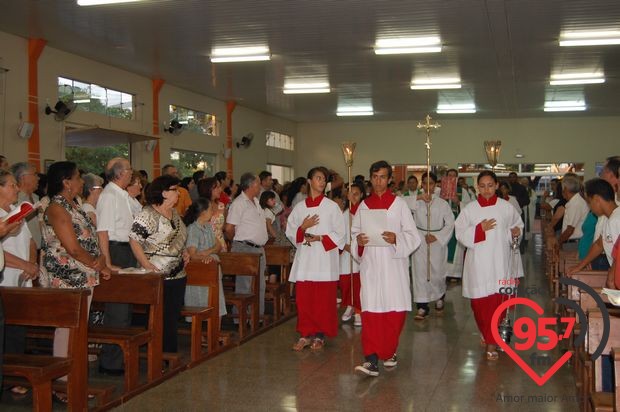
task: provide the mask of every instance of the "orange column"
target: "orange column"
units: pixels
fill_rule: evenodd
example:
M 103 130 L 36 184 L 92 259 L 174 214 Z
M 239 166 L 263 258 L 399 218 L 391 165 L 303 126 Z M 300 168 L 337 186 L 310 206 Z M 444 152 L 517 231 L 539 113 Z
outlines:
M 228 101 L 226 106 L 227 110 L 227 125 L 226 146 L 227 150 L 231 153 L 227 160 L 227 172 L 233 177 L 233 168 L 232 149 L 233 145 L 232 128 L 232 114 L 236 106 L 236 101 Z
M 28 162 L 32 164 L 36 167 L 37 172 L 41 171 L 40 141 L 39 126 L 38 95 L 38 60 L 47 42 L 42 39 L 28 39 L 28 121 L 34 125 L 32 134 L 28 142 Z
M 152 79 L 153 105 L 153 136 L 159 136 L 160 131 L 159 128 L 159 94 L 165 82 L 163 79 Z M 158 139 L 153 152 L 153 171 L 152 176 L 153 178 L 157 177 L 161 174 L 160 153 L 160 144 Z

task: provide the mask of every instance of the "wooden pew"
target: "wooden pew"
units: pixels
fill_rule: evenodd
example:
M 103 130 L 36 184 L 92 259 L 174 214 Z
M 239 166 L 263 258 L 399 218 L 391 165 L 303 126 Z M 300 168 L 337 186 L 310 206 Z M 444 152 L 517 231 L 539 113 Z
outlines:
M 242 341 L 246 336 L 246 313 L 248 306 L 252 307 L 250 319 L 252 332 L 257 332 L 259 324 L 259 300 L 260 294 L 258 281 L 263 281 L 263 274 L 260 274 L 260 254 L 229 252 L 219 254 L 220 258 L 220 263 L 223 274 L 231 276 L 252 276 L 252 286 L 251 293 L 247 294 L 242 294 L 226 291 L 225 294 L 226 303 L 236 307 L 239 314 L 239 337 Z
M 589 395 L 589 405 L 592 411 L 614 411 L 614 402 L 613 393 L 602 392 L 602 356 L 594 360 L 592 378 L 593 382 L 589 382 L 586 387 L 591 391 Z M 596 350 L 600 343 L 603 333 L 603 321 L 601 312 L 593 308 L 588 315 L 587 351 L 590 355 Z M 611 348 L 620 346 L 620 317 L 610 312 L 610 332 L 608 341 L 603 350 L 602 355 L 611 355 Z
M 87 298 L 91 291 L 87 290 L 40 288 L 0 288 L 6 324 L 34 326 L 47 326 L 69 328 L 68 358 L 61 358 L 43 355 L 4 355 L 3 375 L 25 377 L 32 384 L 33 397 L 33 411 L 50 411 L 52 407 L 52 380 L 68 375 L 67 393 L 69 410 L 80 411 L 88 409 L 86 387 L 88 375 L 87 348 L 87 325 L 88 319 Z
M 203 322 L 207 320 L 207 354 L 212 353 L 216 348 L 218 344 L 219 328 L 219 263 L 216 261 L 206 264 L 199 260 L 192 260 L 185 268 L 188 286 L 209 286 L 207 307 L 192 307 L 184 306 L 181 311 L 181 316 L 188 317 L 192 317 L 192 321 L 190 338 L 191 342 L 191 361 L 190 366 L 193 366 L 206 357 L 202 350 Z
M 607 278 L 607 271 L 601 271 L 585 270 L 574 273 L 570 276 L 572 279 L 580 281 L 593 288 L 600 288 L 605 287 Z M 581 298 L 581 292 L 579 288 L 575 286 L 569 285 L 568 288 L 568 299 L 579 302 Z
M 163 293 L 163 277 L 158 274 L 113 274 L 110 280 L 103 282 L 94 289 L 93 301 L 98 302 L 127 303 L 149 305 L 149 317 L 147 329 L 133 328 L 113 328 L 98 326 L 90 326 L 88 334 L 88 341 L 92 343 L 115 344 L 120 346 L 124 353 L 125 375 L 125 391 L 128 392 L 136 389 L 139 383 L 139 347 L 145 344 L 147 345 L 148 383 L 158 379 L 162 374 Z
M 615 411 L 620 411 L 620 347 L 613 347 L 611 351 L 611 355 L 614 366 L 614 379 L 615 385 L 613 397 L 613 405 Z
M 291 247 L 272 244 L 265 245 L 266 265 L 280 266 L 281 270 L 281 274 L 279 283 L 267 283 L 265 298 L 273 301 L 274 313 L 274 320 L 278 321 L 282 314 L 286 315 L 290 313 L 291 309 L 290 288 L 288 278 L 291 263 Z

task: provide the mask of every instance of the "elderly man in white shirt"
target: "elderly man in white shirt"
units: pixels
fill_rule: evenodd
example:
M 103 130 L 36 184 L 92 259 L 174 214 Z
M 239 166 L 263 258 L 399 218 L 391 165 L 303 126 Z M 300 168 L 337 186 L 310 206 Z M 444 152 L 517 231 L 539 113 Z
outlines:
M 562 179 L 562 194 L 567 201 L 565 208 L 565 212 L 563 220 L 562 229 L 559 239 L 560 244 L 563 244 L 563 250 L 577 250 L 578 241 L 583 235 L 581 227 L 589 211 L 589 208 L 586 202 L 580 194 L 581 185 L 577 177 L 567 176 Z
M 96 211 L 97 217 L 97 232 L 102 253 L 105 257 L 107 266 L 113 269 L 128 267 L 135 267 L 137 263 L 129 244 L 129 234 L 133 221 L 133 215 L 131 209 L 129 195 L 126 189 L 131 180 L 133 170 L 128 160 L 123 158 L 113 158 L 108 163 L 105 170 L 105 174 L 108 181 L 98 200 Z M 123 374 L 123 351 L 116 345 L 104 345 L 101 352 L 100 372 L 114 376 Z M 110 327 L 127 327 L 131 325 L 132 306 L 127 304 L 107 303 L 105 307 L 104 325 Z
M 240 183 L 241 192 L 232 203 L 229 209 L 225 227 L 225 231 L 227 238 L 232 240 L 231 252 L 236 252 L 261 254 L 259 285 L 260 289 L 259 302 L 259 314 L 264 315 L 265 282 L 263 278 L 266 266 L 264 246 L 268 239 L 266 220 L 263 210 L 260 206 L 258 198 L 261 187 L 259 178 L 251 173 L 246 173 L 241 176 Z M 236 293 L 250 293 L 251 289 L 252 278 L 245 276 L 236 276 Z

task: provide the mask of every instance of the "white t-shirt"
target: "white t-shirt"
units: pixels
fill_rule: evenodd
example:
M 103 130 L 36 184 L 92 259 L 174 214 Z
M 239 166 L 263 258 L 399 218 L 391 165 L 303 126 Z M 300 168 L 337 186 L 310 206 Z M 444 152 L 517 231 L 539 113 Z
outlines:
M 609 263 L 611 265 L 613 262 L 612 250 L 615 243 L 620 235 L 620 207 L 616 207 L 603 226 L 601 235 L 602 239 L 603 247 Z
M 562 231 L 563 233 L 569 225 L 575 229 L 569 239 L 580 239 L 583 235 L 581 227 L 589 211 L 589 208 L 586 202 L 581 196 L 580 194 L 576 194 L 565 204 L 565 213 L 563 218 Z
M 267 242 L 268 236 L 266 225 L 265 215 L 257 199 L 250 200 L 244 192 L 242 192 L 232 203 L 229 210 L 226 222 L 235 226 L 235 230 L 234 241 L 248 241 L 261 246 Z
M 1 244 L 4 251 L 12 254 L 24 260 L 29 260 L 30 254 L 30 240 L 33 238 L 27 224 L 22 224 L 19 231 L 16 235 L 8 235 L 3 238 Z M 3 271 L 4 278 L 2 282 L 0 282 L 0 286 L 15 287 L 19 286 L 19 276 L 22 272 L 21 269 L 5 267 Z M 0 219 L 4 218 L 8 213 L 5 210 L 0 208 Z M 32 287 L 32 281 L 28 280 L 21 286 L 28 287 Z M 11 211 L 16 207 L 11 204 Z M 3 251 L 2 253 L 2 259 L 4 260 Z

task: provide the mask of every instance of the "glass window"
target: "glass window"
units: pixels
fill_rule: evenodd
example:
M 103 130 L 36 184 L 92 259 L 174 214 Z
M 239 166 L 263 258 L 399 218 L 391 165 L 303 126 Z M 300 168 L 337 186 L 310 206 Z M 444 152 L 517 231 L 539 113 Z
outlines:
M 272 178 L 277 179 L 280 184 L 293 181 L 295 179 L 294 170 L 292 167 L 272 164 L 266 164 L 266 170 L 272 173 Z
M 272 147 L 293 151 L 294 149 L 294 137 L 286 134 L 273 131 L 268 131 L 266 135 L 266 145 Z
M 65 149 L 65 154 L 66 160 L 75 162 L 79 169 L 83 170 L 88 173 L 101 174 L 104 170 L 108 162 L 112 158 L 117 157 L 130 158 L 130 144 L 117 144 L 117 145 L 97 147 L 87 147 L 67 146 Z
M 131 94 L 115 90 L 109 89 L 99 85 L 86 83 L 62 77 L 58 77 L 58 95 L 59 99 L 65 102 L 72 101 L 77 104 L 77 109 L 79 110 L 98 113 L 113 117 L 129 119 L 133 119 L 133 109 L 135 96 Z
M 218 136 L 219 134 L 218 126 L 215 115 L 198 111 L 175 105 L 169 105 L 169 120 L 175 120 L 184 125 L 185 129 L 197 133 L 213 136 Z
M 170 163 L 176 167 L 181 177 L 191 177 L 193 173 L 199 170 L 205 170 L 205 176 L 213 176 L 216 171 L 216 164 L 217 155 L 210 153 L 204 153 L 174 149 L 172 149 L 170 153 Z

